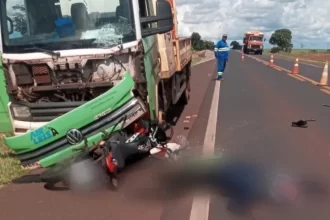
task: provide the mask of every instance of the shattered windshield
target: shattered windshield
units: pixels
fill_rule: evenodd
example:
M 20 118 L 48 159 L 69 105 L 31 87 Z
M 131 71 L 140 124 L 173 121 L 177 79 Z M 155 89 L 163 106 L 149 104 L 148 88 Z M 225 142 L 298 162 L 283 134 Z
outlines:
M 59 50 L 83 48 L 104 48 L 132 41 L 135 39 L 133 16 L 131 4 L 131 0 L 28 0 L 1 0 L 1 5 L 0 9 L 1 15 L 1 29 L 3 41 L 3 48 L 4 52 L 24 52 L 24 49 L 35 46 L 52 50 Z

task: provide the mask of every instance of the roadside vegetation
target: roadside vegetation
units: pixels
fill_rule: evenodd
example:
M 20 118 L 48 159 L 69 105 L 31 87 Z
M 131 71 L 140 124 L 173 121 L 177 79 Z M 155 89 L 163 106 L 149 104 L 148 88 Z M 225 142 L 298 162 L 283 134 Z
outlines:
M 27 173 L 29 171 L 22 167 L 20 163 L 15 157 L 14 153 L 12 152 L 5 146 L 3 138 L 5 136 L 2 134 L 0 134 L 0 187 L 5 184 L 9 183 L 13 180 Z
M 330 61 L 330 49 L 316 50 L 318 49 L 304 49 L 305 45 L 301 43 L 300 48 L 301 49 L 293 49 L 293 45 L 291 41 L 292 39 L 292 32 L 288 29 L 278 29 L 272 34 L 270 40 L 269 38 L 269 43 L 274 46 L 274 47 L 269 50 L 269 53 L 278 54 L 278 55 L 293 59 L 298 58 L 303 61 L 306 61 L 320 63 L 325 63 L 326 61 Z
M 193 32 L 191 36 L 192 48 L 193 50 L 198 51 L 207 50 L 211 50 L 213 51 L 215 46 L 214 42 L 206 40 L 203 40 L 200 34 L 196 32 Z
M 192 60 L 192 65 L 195 65 L 208 58 L 207 54 L 207 51 L 212 51 L 213 53 L 215 45 L 214 42 L 206 40 L 203 40 L 200 34 L 196 32 L 195 32 L 191 34 L 192 49 L 193 53 Z

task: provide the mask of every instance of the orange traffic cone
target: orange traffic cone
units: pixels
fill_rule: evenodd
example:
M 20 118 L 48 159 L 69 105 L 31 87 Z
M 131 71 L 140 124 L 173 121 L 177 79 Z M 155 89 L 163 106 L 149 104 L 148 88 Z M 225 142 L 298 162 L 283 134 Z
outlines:
M 328 60 L 325 64 L 322 74 L 320 82 L 318 85 L 323 86 L 329 85 L 328 84 Z
M 299 74 L 299 61 L 297 57 L 292 71 L 291 74 Z
M 273 54 L 272 54 L 270 59 L 269 66 L 270 67 L 274 67 L 274 61 Z

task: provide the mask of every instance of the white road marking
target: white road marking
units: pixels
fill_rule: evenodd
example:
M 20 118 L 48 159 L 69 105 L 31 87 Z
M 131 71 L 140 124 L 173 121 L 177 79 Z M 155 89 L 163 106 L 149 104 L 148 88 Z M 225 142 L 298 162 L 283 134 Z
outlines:
M 213 94 L 211 107 L 209 116 L 208 121 L 207 128 L 204 140 L 203 153 L 205 156 L 214 154 L 216 134 L 217 120 L 218 114 L 218 110 L 220 94 L 220 89 L 221 83 L 220 81 L 216 81 L 214 92 Z M 190 220 L 208 220 L 209 216 L 210 197 L 211 196 L 208 195 L 204 196 L 198 196 L 194 197 L 192 205 L 192 207 L 190 215 Z

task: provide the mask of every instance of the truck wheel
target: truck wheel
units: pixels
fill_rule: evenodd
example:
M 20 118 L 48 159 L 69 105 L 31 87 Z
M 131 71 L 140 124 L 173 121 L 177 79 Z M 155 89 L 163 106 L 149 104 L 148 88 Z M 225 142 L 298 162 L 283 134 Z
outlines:
M 179 100 L 178 99 L 178 104 L 181 105 L 187 105 L 189 100 L 189 93 L 187 89 L 182 93 L 182 94 Z
M 262 55 L 264 53 L 262 51 L 258 54 Z
M 162 96 L 158 93 L 158 110 L 159 108 L 158 113 L 158 120 L 161 124 L 165 119 L 164 106 L 164 101 Z
M 178 101 L 178 105 L 187 105 L 189 101 L 190 97 L 190 82 L 189 78 L 188 79 L 185 91 L 182 94 L 179 100 Z M 190 77 L 190 73 L 189 75 L 188 77 Z M 190 71 L 189 69 L 188 71 Z
M 165 118 L 165 113 L 161 110 L 159 110 L 158 113 L 158 120 L 161 124 L 162 123 L 166 120 L 164 120 Z

